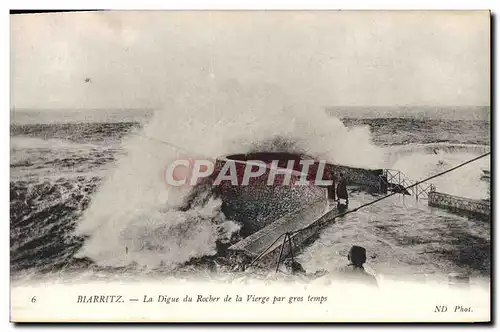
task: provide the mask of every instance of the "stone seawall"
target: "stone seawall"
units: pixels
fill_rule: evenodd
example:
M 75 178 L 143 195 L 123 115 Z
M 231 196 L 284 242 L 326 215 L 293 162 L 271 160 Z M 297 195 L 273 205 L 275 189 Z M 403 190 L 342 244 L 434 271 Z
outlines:
M 438 192 L 430 192 L 428 198 L 428 205 L 432 207 L 439 207 L 458 214 L 471 216 L 477 218 L 484 220 L 489 220 L 491 211 L 490 202 L 489 200 L 476 200 L 463 197 L 455 196 Z
M 333 208 L 325 213 L 309 224 L 307 228 L 291 236 L 292 244 L 292 252 L 290 249 L 289 241 L 284 244 L 281 263 L 293 253 L 294 256 L 301 252 L 304 248 L 318 236 L 319 231 L 332 222 L 333 222 L 334 216 L 340 213 L 337 209 Z M 283 237 L 278 242 L 273 245 L 256 263 L 256 265 L 264 268 L 275 267 L 277 263 L 283 243 Z M 247 252 L 253 258 L 257 255 Z
M 235 221 L 243 225 L 239 235 L 246 237 L 267 226 L 283 216 L 320 201 L 324 207 L 327 203 L 327 192 L 325 188 L 310 183 L 306 185 L 285 185 L 281 184 L 286 177 L 282 174 L 277 175 L 273 184 L 269 185 L 268 180 L 271 169 L 267 168 L 262 175 L 250 179 L 248 185 L 238 185 L 242 180 L 246 165 L 246 161 L 232 160 L 237 178 L 236 184 L 224 179 L 220 184 L 215 186 L 215 191 L 222 200 L 222 210 L 227 219 Z M 228 160 L 221 157 L 216 161 L 215 174 L 219 173 Z M 290 177 L 292 182 L 300 180 L 301 172 L 292 171 Z
M 316 203 L 309 205 L 297 212 L 286 215 L 264 228 L 256 232 L 230 247 L 228 251 L 241 254 L 248 256 L 250 261 L 254 259 L 273 243 L 277 239 L 285 233 L 294 231 L 308 226 L 312 226 L 312 232 L 301 232 L 294 235 L 293 240 L 295 250 L 299 250 L 303 248 L 304 243 L 309 237 L 317 232 L 316 222 L 323 218 L 329 207 L 322 202 L 318 201 Z M 283 241 L 283 237 L 271 247 L 267 251 L 257 263 L 260 266 L 271 266 L 275 264 L 279 254 L 279 250 Z M 286 253 L 288 253 L 287 245 L 285 246 Z
M 236 221 L 242 225 L 240 235 L 244 239 L 228 248 L 229 254 L 252 259 L 256 257 L 283 233 L 292 232 L 305 226 L 307 229 L 292 236 L 293 245 L 298 251 L 318 234 L 320 228 L 338 212 L 329 205 L 327 193 L 335 186 L 318 183 L 317 180 L 333 180 L 334 185 L 341 173 L 346 180 L 347 185 L 359 187 L 369 192 L 387 193 L 386 172 L 382 169 L 367 169 L 317 162 L 313 163 L 306 169 L 302 168 L 301 161 L 304 156 L 287 153 L 256 152 L 256 153 L 228 155 L 217 158 L 212 176 L 216 180 L 219 174 L 226 175 L 228 171 L 237 176 L 233 179 L 224 179 L 214 186 L 214 190 L 222 200 L 222 210 L 227 219 Z M 271 247 L 258 264 L 269 265 L 278 258 L 281 246 L 279 241 Z M 247 185 L 242 181 L 247 171 L 257 172 L 262 165 L 266 165 L 262 174 L 249 178 Z M 300 182 L 307 180 L 305 185 L 293 185 Z M 281 173 L 274 174 L 276 165 Z M 285 246 L 284 250 L 287 254 L 290 249 Z M 260 161 L 260 167 L 253 162 Z

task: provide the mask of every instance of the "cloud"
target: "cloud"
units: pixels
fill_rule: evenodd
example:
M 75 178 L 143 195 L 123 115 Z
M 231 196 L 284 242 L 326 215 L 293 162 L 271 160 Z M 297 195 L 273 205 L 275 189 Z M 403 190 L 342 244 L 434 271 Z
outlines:
M 11 93 L 13 106 L 35 108 L 119 108 L 160 107 L 181 93 L 195 93 L 215 82 L 259 82 L 286 91 L 289 95 L 327 105 L 489 105 L 489 45 L 490 41 L 489 12 L 307 12 L 277 11 L 247 12 L 118 11 L 111 12 L 22 15 L 11 17 Z M 92 78 L 92 82 L 85 82 L 86 77 Z

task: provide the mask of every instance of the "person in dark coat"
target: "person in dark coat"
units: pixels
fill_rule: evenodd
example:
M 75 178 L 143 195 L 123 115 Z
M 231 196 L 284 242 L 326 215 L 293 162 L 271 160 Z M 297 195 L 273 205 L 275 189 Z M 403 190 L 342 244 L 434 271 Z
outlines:
M 377 280 L 373 275 L 366 272 L 363 266 L 366 261 L 366 249 L 362 247 L 354 245 L 351 248 L 348 254 L 348 259 L 350 262 L 343 270 L 344 273 L 348 275 L 348 276 L 351 281 L 355 281 L 372 286 L 378 286 Z
M 339 174 L 338 182 L 336 192 L 337 199 L 339 205 L 345 205 L 345 208 L 347 208 L 349 202 L 348 198 L 347 185 L 345 178 L 343 174 Z M 345 201 L 345 204 L 341 204 L 340 199 L 341 201 L 341 199 Z

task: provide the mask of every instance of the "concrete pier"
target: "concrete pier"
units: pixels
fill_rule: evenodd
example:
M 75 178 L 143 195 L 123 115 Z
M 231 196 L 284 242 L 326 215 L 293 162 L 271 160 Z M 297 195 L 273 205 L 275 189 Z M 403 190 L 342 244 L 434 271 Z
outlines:
M 255 152 L 244 154 L 236 154 L 217 157 L 212 177 L 214 181 L 221 174 L 225 174 L 232 169 L 236 176 L 235 182 L 225 179 L 215 186 L 214 190 L 223 202 L 222 209 L 227 219 L 239 222 L 242 226 L 240 235 L 246 238 L 255 239 L 252 235 L 260 230 L 269 226 L 290 213 L 297 213 L 300 209 L 315 205 L 318 200 L 325 206 L 327 205 L 327 192 L 332 192 L 335 187 L 330 185 L 318 182 L 318 180 L 331 181 L 335 184 L 336 179 L 341 173 L 349 186 L 355 186 L 370 192 L 387 193 L 387 182 L 386 175 L 382 169 L 366 169 L 327 163 L 313 162 L 304 172 L 300 162 L 305 159 L 313 159 L 306 156 L 283 152 Z M 266 169 L 260 175 L 247 179 L 249 183 L 243 184 L 245 173 L 249 165 L 251 170 L 256 171 L 258 167 L 253 162 L 260 161 Z M 285 231 L 293 231 L 293 221 Z M 305 177 L 306 183 L 296 186 Z M 316 218 L 312 217 L 306 222 L 311 222 Z M 274 161 L 277 165 L 271 166 Z M 287 217 L 289 221 L 294 218 Z M 289 181 L 284 180 L 289 177 Z
M 317 235 L 319 230 L 327 224 L 336 215 L 340 213 L 335 207 L 325 206 L 323 202 L 318 202 L 301 210 L 297 213 L 295 212 L 285 216 L 264 228 L 228 248 L 232 255 L 237 255 L 246 259 L 247 263 L 253 260 L 267 248 L 281 235 L 287 232 L 291 232 L 308 226 L 308 228 L 291 236 L 292 242 L 292 250 L 295 255 L 307 245 L 312 238 Z M 275 267 L 283 244 L 284 237 L 282 237 L 270 247 L 267 252 L 254 264 L 261 267 Z M 290 247 L 288 241 L 283 248 L 282 262 L 290 253 Z
M 307 178 L 310 183 L 306 186 L 282 186 L 278 183 L 271 187 L 275 191 L 284 191 L 279 195 L 273 193 L 261 178 L 267 178 L 267 172 L 253 181 L 252 185 L 245 187 L 231 185 L 227 183 L 222 183 L 219 188 L 227 210 L 236 211 L 240 214 L 235 215 L 225 212 L 226 216 L 243 223 L 243 239 L 228 248 L 229 256 L 237 256 L 237 261 L 244 260 L 247 264 L 269 248 L 255 264 L 262 267 L 275 267 L 283 244 L 284 236 L 274 243 L 282 234 L 289 233 L 307 227 L 306 229 L 291 236 L 292 249 L 287 241 L 283 248 L 283 259 L 289 256 L 291 249 L 295 255 L 305 247 L 334 216 L 340 213 L 336 208 L 336 204 L 331 205 L 327 200 L 327 192 L 333 188 L 329 186 L 315 185 L 317 178 L 335 180 L 341 173 L 348 186 L 353 186 L 369 192 L 387 193 L 387 182 L 386 173 L 381 169 L 368 169 L 332 164 L 325 164 L 323 171 L 316 162 L 308 168 Z M 299 156 L 282 153 L 256 153 L 245 155 L 233 155 L 218 159 L 218 169 L 222 167 L 227 160 L 235 161 L 238 174 L 244 173 L 238 168 L 246 163 L 246 159 L 260 160 L 267 164 L 272 160 L 279 160 L 283 167 L 288 165 L 288 161 L 294 161 L 291 176 L 298 179 L 302 175 L 300 171 Z M 262 211 L 262 206 L 269 206 L 268 210 Z M 254 198 L 261 203 L 257 204 L 250 199 Z M 247 201 L 251 204 L 242 204 Z
M 463 197 L 455 196 L 447 194 L 433 191 L 429 193 L 428 198 L 428 205 L 432 207 L 437 207 L 445 209 L 456 214 L 465 215 L 481 219 L 482 220 L 490 220 L 491 209 L 489 200 L 476 200 Z

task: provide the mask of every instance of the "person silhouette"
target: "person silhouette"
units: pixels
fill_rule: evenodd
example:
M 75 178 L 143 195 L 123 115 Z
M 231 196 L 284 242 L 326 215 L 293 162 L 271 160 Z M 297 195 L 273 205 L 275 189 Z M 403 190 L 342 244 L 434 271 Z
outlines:
M 378 286 L 376 278 L 373 275 L 366 272 L 363 266 L 366 261 L 366 249 L 362 247 L 354 245 L 351 248 L 348 255 L 349 264 L 342 271 L 349 276 L 349 280 L 360 282 L 369 285 L 374 286 Z
M 336 190 L 337 201 L 339 210 L 343 209 L 347 209 L 349 201 L 347 189 L 347 185 L 346 180 L 343 174 L 341 172 L 338 177 L 338 182 Z

